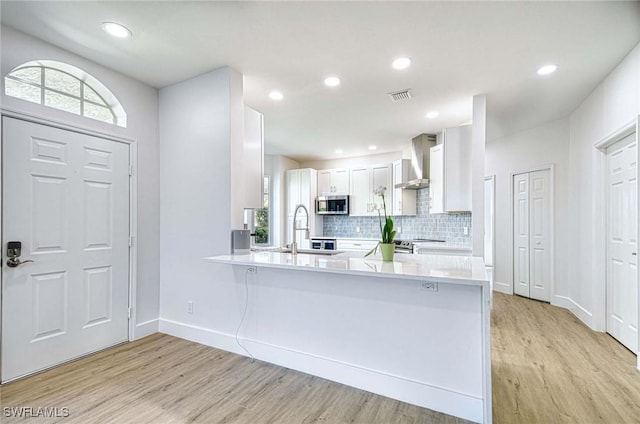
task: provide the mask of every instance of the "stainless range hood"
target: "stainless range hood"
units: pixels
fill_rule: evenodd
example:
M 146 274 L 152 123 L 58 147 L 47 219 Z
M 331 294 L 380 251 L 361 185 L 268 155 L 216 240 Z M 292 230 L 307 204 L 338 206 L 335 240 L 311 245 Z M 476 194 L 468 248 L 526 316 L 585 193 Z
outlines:
M 408 180 L 395 185 L 395 188 L 408 189 L 421 189 L 429 186 L 429 170 L 430 148 L 436 145 L 436 134 L 422 134 L 413 138 L 411 142 L 411 163 Z

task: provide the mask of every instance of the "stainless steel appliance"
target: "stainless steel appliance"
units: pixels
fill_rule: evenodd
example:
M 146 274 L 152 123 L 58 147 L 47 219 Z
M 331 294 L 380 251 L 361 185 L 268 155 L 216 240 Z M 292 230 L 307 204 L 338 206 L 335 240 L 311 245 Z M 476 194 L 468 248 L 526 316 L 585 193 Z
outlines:
M 246 254 L 250 252 L 250 230 L 246 229 L 241 230 L 231 230 L 231 254 Z
M 317 197 L 316 202 L 316 214 L 325 215 L 349 215 L 349 195 L 337 195 L 335 196 L 323 196 Z
M 311 238 L 311 249 L 316 250 L 336 250 L 337 246 L 337 240 L 334 238 Z
M 430 186 L 429 185 L 430 148 L 436 145 L 437 137 L 435 134 L 422 134 L 413 138 L 411 142 L 411 161 L 410 174 L 407 181 L 403 181 L 395 185 L 395 188 L 404 189 L 411 189 L 415 190 Z
M 395 248 L 395 253 L 415 253 L 415 243 L 424 242 L 422 243 L 431 242 L 440 243 L 440 242 L 444 243 L 444 240 L 426 239 L 421 239 L 401 240 L 397 239 L 394 240 Z

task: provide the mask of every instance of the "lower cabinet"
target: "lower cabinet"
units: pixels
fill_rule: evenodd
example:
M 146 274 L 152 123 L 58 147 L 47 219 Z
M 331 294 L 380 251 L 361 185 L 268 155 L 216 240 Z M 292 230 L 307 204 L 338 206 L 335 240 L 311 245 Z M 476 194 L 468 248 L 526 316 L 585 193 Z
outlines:
M 337 238 L 337 250 L 350 251 L 357 251 L 368 252 L 376 246 L 378 242 L 377 240 L 361 239 L 341 239 Z

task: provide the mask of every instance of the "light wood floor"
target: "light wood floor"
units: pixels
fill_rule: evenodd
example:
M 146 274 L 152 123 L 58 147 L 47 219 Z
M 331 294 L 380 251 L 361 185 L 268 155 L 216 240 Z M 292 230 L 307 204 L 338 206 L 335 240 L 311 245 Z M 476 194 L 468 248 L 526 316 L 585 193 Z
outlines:
M 1 423 L 102 423 L 227 423 L 250 424 L 273 423 L 361 423 L 365 424 L 426 423 L 460 423 L 464 421 L 308 375 L 257 361 L 169 336 L 157 334 L 144 339 L 108 350 L 34 376 L 0 387 Z M 494 423 L 640 423 L 640 375 L 635 368 L 636 357 L 607 335 L 592 332 L 566 310 L 538 302 L 495 293 L 492 318 Z M 4 408 L 17 406 L 69 408 L 69 418 L 32 418 L 28 420 L 9 418 L 4 413 Z

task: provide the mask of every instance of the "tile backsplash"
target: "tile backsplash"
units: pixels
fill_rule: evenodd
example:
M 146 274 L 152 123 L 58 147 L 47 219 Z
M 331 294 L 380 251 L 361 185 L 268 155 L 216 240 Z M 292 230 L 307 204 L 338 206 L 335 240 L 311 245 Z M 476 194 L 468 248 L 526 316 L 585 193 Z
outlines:
M 401 232 L 396 235 L 396 239 L 406 239 L 423 238 L 442 240 L 455 245 L 471 245 L 471 213 L 441 214 L 429 214 L 429 188 L 417 190 L 417 216 L 397 216 L 393 218 L 396 229 L 400 228 Z M 379 220 L 377 216 L 367 217 L 337 216 L 324 216 L 323 221 L 323 235 L 331 237 L 376 238 L 380 238 L 380 231 Z M 468 230 L 468 235 L 463 234 L 466 226 Z

